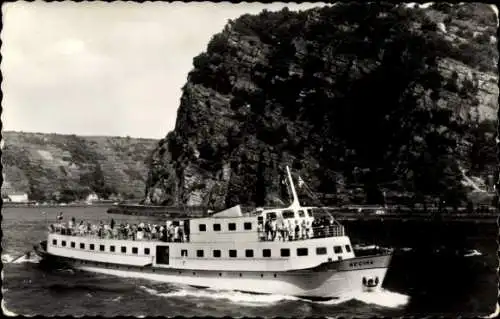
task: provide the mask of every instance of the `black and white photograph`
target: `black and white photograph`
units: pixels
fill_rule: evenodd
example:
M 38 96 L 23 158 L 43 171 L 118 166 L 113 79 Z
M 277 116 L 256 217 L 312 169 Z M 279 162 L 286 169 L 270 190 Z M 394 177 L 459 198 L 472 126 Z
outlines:
M 492 318 L 498 316 L 499 156 L 498 7 L 490 3 L 404 2 L 221 2 L 41 1 L 11 1 L 2 4 L 1 57 L 1 198 L 2 313 L 7 316 L 256 317 L 304 317 L 349 318 L 427 316 Z

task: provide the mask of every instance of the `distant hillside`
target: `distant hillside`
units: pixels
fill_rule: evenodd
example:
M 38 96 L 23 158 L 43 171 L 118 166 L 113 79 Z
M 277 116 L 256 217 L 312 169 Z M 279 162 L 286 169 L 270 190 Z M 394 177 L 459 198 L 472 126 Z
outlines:
M 145 181 L 147 176 L 147 163 L 151 152 L 157 144 L 157 140 L 122 137 L 83 136 L 16 132 L 3 132 L 3 140 L 2 159 L 4 180 L 2 186 L 2 193 L 11 192 L 27 192 L 31 200 L 43 200 L 58 199 L 64 201 L 69 201 L 84 198 L 91 192 L 97 193 L 100 198 L 108 198 L 112 195 L 117 195 L 127 199 L 140 198 L 144 196 Z

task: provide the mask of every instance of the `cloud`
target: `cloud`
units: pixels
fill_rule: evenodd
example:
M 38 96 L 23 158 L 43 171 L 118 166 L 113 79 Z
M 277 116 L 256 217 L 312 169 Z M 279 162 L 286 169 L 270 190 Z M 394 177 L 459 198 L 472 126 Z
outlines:
M 138 4 L 129 2 L 56 2 L 49 3 L 41 2 L 16 2 L 3 5 L 2 55 L 3 59 L 1 66 L 3 77 L 2 90 L 4 94 L 2 119 L 5 130 L 17 130 L 92 135 L 126 135 L 161 138 L 174 127 L 182 87 L 192 66 L 192 58 L 204 50 L 212 35 L 222 30 L 228 19 L 234 19 L 245 13 L 259 13 L 262 9 L 279 10 L 286 6 L 292 10 L 309 8 L 322 4 L 256 3 L 233 4 L 229 3 L 175 3 L 171 4 L 160 2 Z

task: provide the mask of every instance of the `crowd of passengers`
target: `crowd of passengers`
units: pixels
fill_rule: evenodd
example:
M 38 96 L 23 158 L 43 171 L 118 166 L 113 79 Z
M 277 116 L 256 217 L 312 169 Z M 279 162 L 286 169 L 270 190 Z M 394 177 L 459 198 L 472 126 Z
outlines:
M 339 227 L 334 221 L 333 218 L 322 217 L 320 218 L 316 218 L 312 221 L 304 219 L 300 220 L 296 219 L 291 219 L 285 220 L 281 218 L 276 218 L 268 219 L 265 223 L 259 222 L 258 227 L 259 236 L 262 241 L 286 241 L 301 240 L 305 239 L 327 237 L 337 235 L 334 231 L 338 231 Z
M 140 240 L 159 240 L 169 242 L 185 242 L 189 241 L 189 223 L 182 221 L 166 221 L 164 225 L 154 224 L 146 224 L 142 222 L 138 224 L 123 223 L 117 224 L 112 218 L 109 224 L 102 221 L 98 224 L 94 224 L 81 220 L 78 224 L 74 216 L 67 222 L 63 222 L 62 213 L 60 213 L 57 219 L 57 223 L 49 225 L 49 231 L 60 233 L 64 235 L 81 236 L 92 236 L 105 239 Z
M 104 239 L 143 240 L 159 240 L 167 242 L 189 242 L 189 221 L 166 221 L 164 225 L 158 224 L 146 224 L 142 222 L 138 224 L 121 223 L 117 225 L 113 218 L 109 224 L 102 221 L 98 224 L 94 224 L 81 220 L 78 224 L 74 216 L 68 222 L 64 222 L 62 212 L 57 216 L 57 223 L 49 225 L 49 231 L 60 233 L 64 235 L 81 236 L 92 236 Z M 289 241 L 313 238 L 329 237 L 334 235 L 338 235 L 339 227 L 332 218 L 323 217 L 321 218 L 316 218 L 312 221 L 304 219 L 290 219 L 274 218 L 266 220 L 266 222 L 259 221 L 258 226 L 258 231 L 260 240 L 265 241 Z

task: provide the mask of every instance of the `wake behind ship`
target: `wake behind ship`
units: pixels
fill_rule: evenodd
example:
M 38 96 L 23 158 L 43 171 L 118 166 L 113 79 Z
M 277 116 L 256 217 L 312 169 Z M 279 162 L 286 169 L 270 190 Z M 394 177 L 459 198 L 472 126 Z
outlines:
M 145 237 L 141 229 L 134 238 L 117 236 L 114 226 L 97 236 L 82 229 L 59 227 L 49 232 L 47 240 L 36 250 L 46 261 L 66 264 L 76 269 L 125 277 L 132 277 L 215 289 L 286 295 L 315 299 L 337 298 L 347 294 L 376 289 L 382 285 L 391 260 L 390 252 L 360 257 L 356 257 L 349 239 L 343 226 L 331 216 L 319 223 L 318 208 L 300 206 L 290 171 L 287 166 L 288 179 L 293 198 L 292 204 L 288 208 L 261 209 L 243 215 L 239 205 L 207 217 L 184 220 L 169 220 L 156 232 Z

